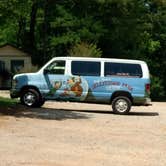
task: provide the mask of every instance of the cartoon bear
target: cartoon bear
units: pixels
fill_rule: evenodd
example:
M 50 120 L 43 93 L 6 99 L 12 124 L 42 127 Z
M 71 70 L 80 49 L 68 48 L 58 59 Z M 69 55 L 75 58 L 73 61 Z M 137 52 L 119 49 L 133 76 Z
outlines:
M 80 97 L 82 95 L 83 89 L 80 84 L 82 83 L 81 80 L 81 78 L 79 77 L 70 77 L 67 81 L 67 88 L 64 89 L 64 93 L 61 94 L 61 96 L 69 96 Z
M 82 95 L 83 89 L 80 84 L 82 83 L 81 80 L 81 78 L 79 77 L 76 78 L 75 76 L 74 80 L 75 84 L 71 87 L 71 91 L 75 93 L 76 95 L 76 97 L 80 97 Z

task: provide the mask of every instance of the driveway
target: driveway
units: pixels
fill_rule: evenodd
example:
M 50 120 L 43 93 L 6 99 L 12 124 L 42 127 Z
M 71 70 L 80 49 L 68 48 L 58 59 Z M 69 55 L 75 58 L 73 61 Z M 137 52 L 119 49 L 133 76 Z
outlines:
M 41 108 L 32 109 L 21 106 L 15 109 L 3 110 L 1 108 L 0 123 L 0 165 L 3 166 L 39 166 L 112 166 L 141 166 L 166 166 L 166 103 L 153 103 L 153 106 L 147 107 L 133 107 L 130 114 L 125 116 L 116 115 L 111 112 L 111 107 L 107 105 L 85 104 L 81 103 L 59 102 L 46 102 L 44 106 Z

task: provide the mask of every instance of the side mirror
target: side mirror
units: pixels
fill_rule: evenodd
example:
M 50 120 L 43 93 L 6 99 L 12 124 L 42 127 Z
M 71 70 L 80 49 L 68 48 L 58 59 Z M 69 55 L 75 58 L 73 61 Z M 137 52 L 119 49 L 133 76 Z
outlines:
M 44 69 L 43 73 L 46 74 L 48 74 L 50 72 L 49 69 Z

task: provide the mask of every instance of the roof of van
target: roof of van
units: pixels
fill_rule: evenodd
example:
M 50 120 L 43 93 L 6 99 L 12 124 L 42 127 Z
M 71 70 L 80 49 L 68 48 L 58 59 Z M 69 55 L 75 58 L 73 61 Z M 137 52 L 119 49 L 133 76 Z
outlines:
M 146 62 L 139 60 L 126 59 L 122 59 L 110 58 L 97 58 L 83 57 L 56 57 L 52 59 L 67 60 L 78 60 L 93 61 L 103 61 L 108 62 L 106 61 L 117 62 L 132 63 L 137 63 L 142 64 L 143 62 L 143 64 Z

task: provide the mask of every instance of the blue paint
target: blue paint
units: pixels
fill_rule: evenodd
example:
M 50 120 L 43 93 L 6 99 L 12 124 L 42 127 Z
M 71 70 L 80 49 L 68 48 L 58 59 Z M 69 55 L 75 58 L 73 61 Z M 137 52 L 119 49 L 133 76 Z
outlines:
M 110 103 L 110 100 L 113 94 L 120 91 L 126 92 L 131 95 L 134 101 L 143 99 L 145 101 L 149 96 L 145 89 L 145 85 L 150 83 L 149 75 L 147 65 L 143 62 L 138 62 L 133 61 L 133 63 L 137 63 L 142 65 L 142 69 L 143 73 L 142 77 L 131 77 L 127 75 L 115 76 L 103 76 L 104 71 L 104 62 L 112 60 L 104 59 L 98 59 L 103 65 L 101 65 L 101 71 L 100 76 L 73 76 L 71 73 L 71 60 L 69 65 L 65 68 L 66 74 L 50 74 L 44 72 L 46 68 L 56 60 L 52 60 L 42 68 L 39 72 L 35 73 L 24 74 L 16 75 L 13 80 L 17 80 L 16 86 L 12 87 L 11 94 L 12 97 L 20 97 L 22 88 L 26 86 L 31 87 L 37 88 L 43 98 L 47 100 L 51 99 L 60 100 L 78 101 L 91 102 L 95 102 Z M 59 69 L 63 71 L 63 68 L 57 68 Z M 68 62 L 64 58 L 63 61 Z M 124 62 L 128 62 L 127 60 L 123 60 Z M 118 62 L 120 60 L 113 60 Z M 95 59 L 89 59 L 93 61 Z M 145 68 L 145 73 L 144 71 Z
M 110 100 L 112 94 L 117 91 L 125 91 L 130 93 L 134 97 L 144 97 L 145 95 L 145 84 L 149 82 L 149 80 L 147 79 L 134 78 L 114 77 L 100 77 L 80 76 L 82 77 L 76 76 L 68 76 L 60 75 L 46 74 L 36 73 L 34 74 L 30 74 L 22 75 L 17 77 L 19 84 L 16 85 L 18 89 L 24 86 L 33 86 L 37 87 L 45 99 L 71 100 L 74 101 L 99 102 L 103 102 L 108 103 Z

